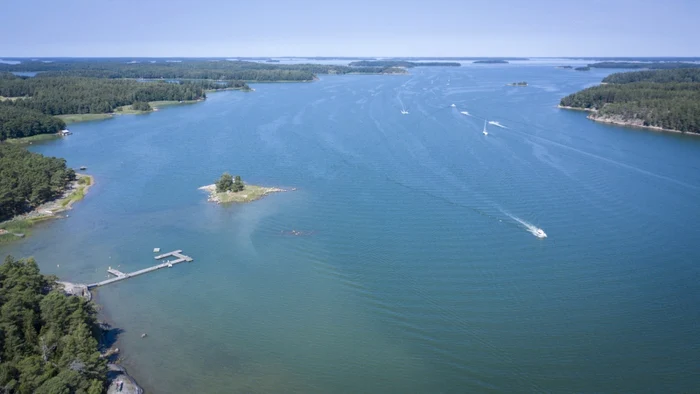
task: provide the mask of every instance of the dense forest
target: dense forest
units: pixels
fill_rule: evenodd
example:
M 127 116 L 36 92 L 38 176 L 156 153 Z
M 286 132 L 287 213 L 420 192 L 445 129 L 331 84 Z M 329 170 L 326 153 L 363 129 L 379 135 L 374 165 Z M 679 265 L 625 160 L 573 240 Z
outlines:
M 364 60 L 362 61 L 357 61 L 349 63 L 349 66 L 354 67 L 402 67 L 406 68 L 421 67 L 439 67 L 443 66 L 458 67 L 462 64 L 455 62 L 415 62 L 400 60 Z
M 696 69 L 676 69 L 674 70 L 646 71 L 639 71 L 619 73 L 612 74 L 603 79 L 603 83 L 626 84 L 624 83 L 643 82 L 668 83 L 673 82 L 700 83 L 700 70 Z
M 71 393 L 98 394 L 104 391 L 107 370 L 106 361 L 100 357 L 96 335 L 99 331 L 96 322 L 96 312 L 90 303 L 79 297 L 67 296 L 55 287 L 55 277 L 41 275 L 35 260 L 16 260 L 8 256 L 0 266 L 0 342 L 0 392 L 11 394 L 67 394 Z
M 180 83 L 169 83 L 165 81 L 151 82 L 142 82 L 135 80 L 119 80 L 92 78 L 68 77 L 52 77 L 43 76 L 30 78 L 0 79 L 0 95 L 8 97 L 29 97 L 21 100 L 8 101 L 4 104 L 36 110 L 48 115 L 98 113 L 106 113 L 111 112 L 118 106 L 129 105 L 135 102 L 143 102 L 163 100 L 193 100 L 205 97 L 204 88 L 201 83 L 184 82 Z
M 600 62 L 587 65 L 593 68 L 605 68 L 612 69 L 616 68 L 633 69 L 669 69 L 692 68 L 700 68 L 700 63 L 674 62 Z
M 52 116 L 44 114 L 39 111 L 19 106 L 4 102 L 0 102 L 0 141 L 10 138 L 20 138 L 40 134 L 49 134 L 56 133 L 65 128 L 65 124 L 62 120 Z
M 594 119 L 614 119 L 644 126 L 651 126 L 700 134 L 700 69 L 675 69 L 671 70 L 643 71 L 613 74 L 604 79 L 608 84 L 588 88 L 563 98 L 560 103 L 563 106 L 594 110 L 590 117 Z
M 191 59 L 183 61 L 173 62 L 153 61 L 133 63 L 94 60 L 88 61 L 65 61 L 45 63 L 41 62 L 24 62 L 14 65 L 0 64 L 0 71 L 24 71 L 41 72 L 37 75 L 54 76 L 73 76 L 102 78 L 189 79 L 237 80 L 267 82 L 274 81 L 310 81 L 314 79 L 316 74 L 336 74 L 359 73 L 375 74 L 382 73 L 400 73 L 405 71 L 386 66 L 366 67 L 354 67 L 334 65 L 312 64 L 286 64 L 251 62 L 247 61 L 209 60 Z
M 65 160 L 30 152 L 18 146 L 0 142 L 0 221 L 6 220 L 16 215 L 27 212 L 41 204 L 58 196 L 65 188 L 68 183 L 76 178 L 74 171 L 66 166 Z

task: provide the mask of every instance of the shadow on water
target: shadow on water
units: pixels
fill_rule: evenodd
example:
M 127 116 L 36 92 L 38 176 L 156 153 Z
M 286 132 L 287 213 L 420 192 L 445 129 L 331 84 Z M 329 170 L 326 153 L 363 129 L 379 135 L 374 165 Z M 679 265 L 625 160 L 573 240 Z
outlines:
M 100 341 L 100 345 L 101 351 L 105 351 L 110 348 L 116 344 L 118 340 L 120 335 L 126 331 L 118 327 L 114 327 L 110 324 L 106 322 L 101 322 L 99 326 L 100 326 L 101 330 Z

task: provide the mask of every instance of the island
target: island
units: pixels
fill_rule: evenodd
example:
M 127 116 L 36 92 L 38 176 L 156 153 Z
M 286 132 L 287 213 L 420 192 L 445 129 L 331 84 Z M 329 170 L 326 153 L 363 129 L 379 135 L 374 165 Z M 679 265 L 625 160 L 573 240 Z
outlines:
M 198 188 L 209 193 L 209 197 L 208 201 L 215 202 L 218 204 L 233 203 L 247 203 L 258 200 L 272 193 L 285 192 L 288 190 L 274 187 L 263 187 L 244 183 L 238 174 L 234 177 L 228 173 L 224 173 L 216 183 Z
M 401 67 L 405 68 L 422 67 L 460 67 L 462 63 L 454 62 L 416 62 L 401 60 L 364 60 L 362 61 L 357 61 L 349 63 L 349 66 L 354 67 Z
M 528 83 L 524 81 L 520 81 L 522 82 L 515 82 L 507 84 L 507 86 L 528 86 Z
M 590 71 L 591 67 L 585 66 L 581 67 L 577 67 L 573 70 L 578 71 Z
M 563 69 L 572 69 L 573 67 L 574 66 L 567 65 L 565 66 L 557 66 L 554 68 Z
M 505 64 L 509 63 L 508 61 L 501 59 L 485 59 L 481 60 L 477 60 L 472 63 L 476 64 Z
M 590 112 L 588 118 L 595 121 L 619 125 L 640 127 L 657 130 L 685 133 L 700 134 L 700 72 L 699 68 L 658 70 L 629 72 L 611 74 L 603 80 L 603 85 L 591 87 L 562 98 L 560 102 L 559 108 L 582 110 Z

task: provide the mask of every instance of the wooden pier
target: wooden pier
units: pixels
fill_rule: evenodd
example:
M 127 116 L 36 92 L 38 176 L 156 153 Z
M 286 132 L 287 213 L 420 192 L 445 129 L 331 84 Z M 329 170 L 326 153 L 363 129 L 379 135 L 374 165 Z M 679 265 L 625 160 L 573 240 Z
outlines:
M 167 260 L 164 262 L 153 266 L 129 273 L 124 273 L 111 267 L 108 268 L 108 273 L 115 277 L 99 282 L 86 285 L 88 289 L 106 285 L 157 270 L 163 268 L 170 268 L 177 264 L 184 262 L 190 262 L 194 260 L 190 257 L 182 254 L 182 250 L 177 250 L 171 252 L 155 256 L 155 260 L 161 260 L 168 257 L 176 257 L 176 259 L 171 261 Z

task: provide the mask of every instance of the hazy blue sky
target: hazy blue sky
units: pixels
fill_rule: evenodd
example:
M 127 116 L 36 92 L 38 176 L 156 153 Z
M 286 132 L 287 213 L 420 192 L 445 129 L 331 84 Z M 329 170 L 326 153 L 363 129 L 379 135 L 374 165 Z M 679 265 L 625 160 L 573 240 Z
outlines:
M 313 56 L 675 56 L 700 56 L 700 0 L 476 0 L 326 0 L 320 1 L 290 0 L 188 0 L 4 0 L 0 17 L 0 56 Z

